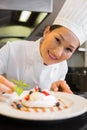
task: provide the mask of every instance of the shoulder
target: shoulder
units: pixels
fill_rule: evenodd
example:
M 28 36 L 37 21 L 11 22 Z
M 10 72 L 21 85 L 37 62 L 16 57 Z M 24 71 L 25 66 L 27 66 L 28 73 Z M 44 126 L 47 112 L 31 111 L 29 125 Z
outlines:
M 67 73 L 68 69 L 68 65 L 66 60 L 62 62 L 56 64 L 57 69 L 58 68 L 62 71 L 66 71 Z
M 11 41 L 13 42 L 9 41 L 7 42 L 5 46 L 7 46 L 10 50 L 10 48 L 13 49 L 11 48 L 16 49 L 14 48 L 18 49 L 17 48 L 23 49 L 21 48 L 29 48 L 27 49 L 31 48 L 35 48 L 36 44 L 35 45 L 36 41 L 32 41 L 24 40 L 19 40 L 17 41 Z
M 8 40 L 7 45 L 12 46 L 19 46 L 17 45 L 22 46 L 23 45 L 24 46 L 34 43 L 34 41 L 21 40 L 17 40 L 19 41 L 11 41 L 13 42 L 9 41 Z
M 63 66 L 68 66 L 66 59 L 65 61 L 61 62 L 60 64 Z
M 61 66 L 59 67 L 65 67 L 63 68 L 68 67 L 67 61 L 65 60 L 63 61 L 54 65 L 57 67 Z
M 35 41 L 24 40 L 20 40 L 10 41 L 7 42 L 8 45 L 15 45 L 13 46 L 22 45 L 26 46 L 29 45 L 36 45 L 37 46 L 40 42 L 41 38 Z
M 60 67 L 62 70 L 63 73 L 67 73 L 68 69 L 68 65 L 66 60 L 60 63 L 60 65 L 62 67 Z
M 66 60 L 62 62 L 60 62 L 60 65 L 62 68 L 67 70 L 68 69 L 68 65 Z

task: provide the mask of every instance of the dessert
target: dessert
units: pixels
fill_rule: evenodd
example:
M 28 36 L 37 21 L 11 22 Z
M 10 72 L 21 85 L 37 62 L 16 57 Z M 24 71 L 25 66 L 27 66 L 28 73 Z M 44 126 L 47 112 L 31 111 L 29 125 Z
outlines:
M 29 112 L 54 112 L 66 109 L 69 107 L 67 105 L 62 99 L 58 98 L 58 99 L 50 93 L 51 92 L 44 89 L 42 90 L 38 87 L 34 87 L 36 88 L 29 90 L 31 91 L 27 91 L 27 94 L 20 99 L 12 102 L 11 105 L 12 107 L 18 110 Z
M 36 87 L 35 89 L 30 90 L 28 95 L 25 96 L 22 100 L 22 104 L 27 107 L 52 107 L 56 105 L 57 101 L 57 100 L 54 96 L 50 94 L 51 93 L 46 90 L 42 90 L 41 92 L 40 88 Z

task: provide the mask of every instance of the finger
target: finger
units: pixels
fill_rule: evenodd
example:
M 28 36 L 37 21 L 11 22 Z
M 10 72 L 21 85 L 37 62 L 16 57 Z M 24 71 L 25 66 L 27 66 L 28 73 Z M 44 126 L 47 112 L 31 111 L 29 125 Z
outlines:
M 56 92 L 58 91 L 58 88 L 55 82 L 53 84 L 52 82 L 51 89 L 52 90 Z
M 60 84 L 63 92 L 72 93 L 73 93 L 70 89 L 69 85 L 65 82 L 67 81 L 62 81 L 61 84 Z
M 12 89 L 14 88 L 15 84 L 14 84 L 10 81 L 5 78 L 4 76 L 0 75 L 0 83 L 1 83 L 7 86 Z
M 70 89 L 70 88 L 66 82 L 65 80 L 62 80 L 58 81 L 52 84 L 52 87 L 53 91 L 60 91 L 69 93 L 73 93 Z
M 69 87 L 67 85 L 66 88 L 65 87 L 64 92 L 70 93 L 73 94 L 73 93 Z
M 10 93 L 14 91 L 10 88 L 9 88 L 5 85 L 1 83 L 0 84 L 0 93 L 7 92 L 5 93 Z

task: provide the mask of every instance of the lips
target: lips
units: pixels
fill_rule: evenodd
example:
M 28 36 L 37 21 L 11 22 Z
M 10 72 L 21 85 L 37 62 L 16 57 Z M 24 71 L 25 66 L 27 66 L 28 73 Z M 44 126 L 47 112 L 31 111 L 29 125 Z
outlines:
M 50 59 L 55 60 L 57 60 L 56 56 L 51 53 L 48 51 L 48 56 L 49 54 Z

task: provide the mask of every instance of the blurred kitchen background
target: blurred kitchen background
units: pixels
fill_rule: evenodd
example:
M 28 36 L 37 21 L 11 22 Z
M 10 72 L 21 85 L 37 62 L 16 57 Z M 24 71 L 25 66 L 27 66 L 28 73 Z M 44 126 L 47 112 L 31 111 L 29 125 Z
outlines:
M 31 40 L 37 40 L 40 36 L 41 38 L 44 29 L 47 25 L 51 25 L 58 14 L 63 5 L 65 1 L 66 0 L 31 0 L 0 0 L 0 48 L 5 45 L 7 41 L 22 40 L 26 40 L 24 39 Z M 66 80 L 69 85 L 73 91 L 79 92 L 83 92 L 87 91 L 87 45 L 85 42 L 75 53 L 68 62 L 69 70 L 66 77 Z

